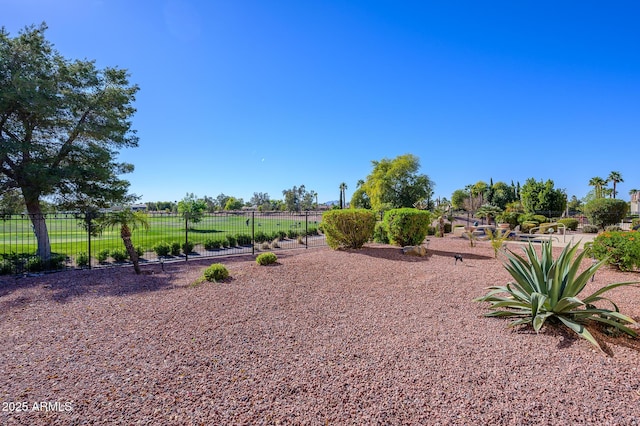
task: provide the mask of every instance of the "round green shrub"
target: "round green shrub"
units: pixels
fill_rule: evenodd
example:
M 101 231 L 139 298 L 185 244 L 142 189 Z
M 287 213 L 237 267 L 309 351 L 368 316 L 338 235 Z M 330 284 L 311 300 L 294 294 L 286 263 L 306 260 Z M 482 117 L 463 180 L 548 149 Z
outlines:
M 385 226 L 383 222 L 377 222 L 374 229 L 373 240 L 374 242 L 384 244 L 389 244 L 389 240 L 387 232 Z
M 256 257 L 256 263 L 259 265 L 264 265 L 262 266 L 273 264 L 277 261 L 277 257 L 274 253 L 270 252 L 264 252 L 266 253 L 262 253 Z
M 383 221 L 389 237 L 390 243 L 399 246 L 412 246 L 422 244 L 428 233 L 428 229 L 431 222 L 431 216 L 430 212 L 413 208 L 400 208 L 398 209 L 392 209 L 385 212 Z
M 237 234 L 236 237 L 237 244 L 240 246 L 250 246 L 252 242 L 251 236 L 246 234 Z
M 622 228 L 620 226 L 616 225 L 610 225 L 605 228 L 605 231 L 612 232 L 618 232 L 622 231 Z
M 610 231 L 605 231 L 597 236 L 589 247 L 589 254 L 599 260 L 606 259 L 607 263 L 618 268 L 623 271 L 631 271 L 640 268 L 640 242 L 639 233 L 635 231 L 630 232 Z
M 117 262 L 123 262 L 128 258 L 128 254 L 125 249 L 112 249 L 110 253 L 111 257 Z
M 187 241 L 180 246 L 184 254 L 187 255 L 193 252 L 195 245 L 192 241 Z
M 75 260 L 76 266 L 81 268 L 89 266 L 89 257 L 87 253 L 85 252 L 81 252 L 76 255 Z
M 209 266 L 204 272 L 204 277 L 207 281 L 214 282 L 223 281 L 229 277 L 229 272 L 225 266 L 219 263 L 216 263 Z
M 277 236 L 277 239 L 280 241 L 285 240 L 287 235 L 286 231 L 282 230 L 280 230 L 276 232 Z
M 226 236 L 227 243 L 229 247 L 236 247 L 237 243 L 235 236 L 229 235 Z
M 102 249 L 98 251 L 96 255 L 96 258 L 99 263 L 105 263 L 107 260 L 110 254 L 110 253 L 109 249 Z
M 254 235 L 254 239 L 256 243 L 261 243 L 266 242 L 271 240 L 269 235 L 262 231 L 256 231 Z
M 153 246 L 153 250 L 156 254 L 158 257 L 168 256 L 171 251 L 171 246 L 169 243 L 165 242 L 160 242 Z
M 560 223 L 564 224 L 567 230 L 576 231 L 579 224 L 579 220 L 572 218 L 563 218 L 558 220 L 558 223 Z
M 534 214 L 532 219 L 538 223 L 538 224 L 547 223 L 548 221 L 547 217 L 543 215 Z
M 585 233 L 590 233 L 597 234 L 599 231 L 599 227 L 595 225 L 587 224 L 582 227 L 582 232 Z
M 357 249 L 361 248 L 373 236 L 376 220 L 376 216 L 372 211 L 364 209 L 337 209 L 328 211 L 323 214 L 324 231 L 327 243 L 332 249 L 344 248 Z
M 181 243 L 177 242 L 172 242 L 170 246 L 170 254 L 173 256 L 178 256 L 180 255 L 181 247 Z
M 291 229 L 287 231 L 287 236 L 289 239 L 293 239 L 297 238 L 298 234 L 298 231 L 293 229 Z
M 205 250 L 216 250 L 221 248 L 222 246 L 222 241 L 219 239 L 209 239 L 205 240 L 204 245 Z
M 597 198 L 586 203 L 583 209 L 591 224 L 595 225 L 602 229 L 609 225 L 614 225 L 620 223 L 628 212 L 629 206 L 627 202 L 619 199 L 603 198 Z

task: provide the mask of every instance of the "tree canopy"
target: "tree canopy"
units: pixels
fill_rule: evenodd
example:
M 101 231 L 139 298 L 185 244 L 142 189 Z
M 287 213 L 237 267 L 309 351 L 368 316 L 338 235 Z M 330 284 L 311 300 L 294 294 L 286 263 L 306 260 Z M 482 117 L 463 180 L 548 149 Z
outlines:
M 526 213 L 545 213 L 560 216 L 566 207 L 566 195 L 564 191 L 559 189 L 554 189 L 554 183 L 551 179 L 544 182 L 529 178 L 521 188 L 520 193 L 522 205 Z
M 358 199 L 365 200 L 364 193 L 373 210 L 387 210 L 391 208 L 413 207 L 414 203 L 423 199 L 432 199 L 434 184 L 427 175 L 418 173 L 420 166 L 419 159 L 411 153 L 399 156 L 392 160 L 385 158 L 379 161 L 372 161 L 373 169 L 360 188 L 364 194 L 358 192 Z
M 13 39 L 4 28 L 0 29 L 0 191 L 15 188 L 20 190 L 31 218 L 38 243 L 38 255 L 45 259 L 51 256 L 50 243 L 41 205 L 42 197 L 51 196 L 62 206 L 104 206 L 124 199 L 130 184 L 118 176 L 133 171 L 132 165 L 115 161 L 119 149 L 137 146 L 138 139 L 131 127 L 131 118 L 135 112 L 133 105 L 138 87 L 130 84 L 126 70 L 108 67 L 99 70 L 93 61 L 67 59 L 60 55 L 45 38 L 46 23 L 36 27 L 27 27 Z

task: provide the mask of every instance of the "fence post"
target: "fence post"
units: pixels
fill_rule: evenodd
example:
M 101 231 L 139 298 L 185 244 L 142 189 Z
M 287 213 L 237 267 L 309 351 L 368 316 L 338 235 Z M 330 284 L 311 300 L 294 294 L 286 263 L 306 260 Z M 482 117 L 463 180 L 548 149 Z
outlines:
M 252 252 L 252 256 L 256 255 L 255 254 L 255 211 L 252 211 L 252 223 L 251 232 Z
M 92 270 L 92 259 L 91 244 L 92 222 L 94 221 L 90 220 L 87 227 L 88 231 L 88 244 L 87 248 L 88 252 L 88 268 Z M 87 213 L 85 213 L 85 219 L 86 221 L 86 217 Z
M 308 249 L 308 221 L 309 211 L 305 211 L 305 249 Z
M 188 215 L 185 214 L 185 244 L 183 250 L 185 253 L 185 262 L 189 261 L 188 260 L 188 235 Z

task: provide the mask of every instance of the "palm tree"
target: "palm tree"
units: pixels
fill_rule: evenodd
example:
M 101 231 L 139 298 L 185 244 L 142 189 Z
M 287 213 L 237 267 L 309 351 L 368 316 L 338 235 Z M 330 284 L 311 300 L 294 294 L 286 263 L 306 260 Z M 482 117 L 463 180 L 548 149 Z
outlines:
M 608 177 L 608 181 L 611 181 L 613 184 L 613 197 L 615 200 L 617 194 L 616 187 L 617 183 L 624 182 L 624 181 L 621 176 L 620 172 L 614 171 L 610 172 L 610 173 Z
M 595 190 L 595 197 L 598 198 L 603 198 L 603 187 L 606 185 L 607 181 L 600 177 L 592 177 L 589 182 L 589 186 L 593 186 Z
M 631 195 L 631 201 L 635 201 L 638 199 L 640 192 L 640 190 L 636 189 L 632 189 L 629 192 L 630 197 Z
M 346 194 L 347 184 L 343 182 L 344 183 L 341 183 L 339 187 L 340 189 L 340 208 L 342 209 L 346 207 Z
M 149 223 L 146 215 L 141 212 L 133 211 L 127 208 L 107 215 L 101 219 L 101 225 L 106 228 L 111 228 L 120 227 L 120 234 L 129 256 L 133 263 L 136 274 L 140 274 L 139 259 L 136 251 L 131 240 L 132 231 L 136 229 L 140 226 L 145 229 L 149 229 Z

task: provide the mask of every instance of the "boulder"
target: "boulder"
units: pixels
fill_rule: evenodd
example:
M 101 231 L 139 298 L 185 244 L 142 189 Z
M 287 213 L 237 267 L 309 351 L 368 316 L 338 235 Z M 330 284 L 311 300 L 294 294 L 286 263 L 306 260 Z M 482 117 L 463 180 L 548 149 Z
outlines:
M 403 254 L 405 254 L 415 256 L 425 256 L 427 255 L 427 251 L 426 247 L 422 245 L 417 245 L 419 246 L 406 246 L 402 248 Z

